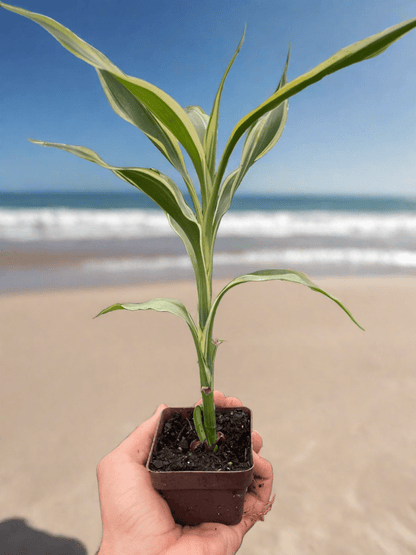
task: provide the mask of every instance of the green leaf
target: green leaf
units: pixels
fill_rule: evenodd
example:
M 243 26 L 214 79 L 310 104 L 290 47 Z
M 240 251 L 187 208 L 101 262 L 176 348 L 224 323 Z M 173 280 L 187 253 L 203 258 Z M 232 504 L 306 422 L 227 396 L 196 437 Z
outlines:
M 220 103 L 222 92 L 226 78 L 243 44 L 246 30 L 246 26 L 245 26 L 241 40 L 230 62 L 229 63 L 223 76 L 214 101 L 213 107 L 204 140 L 204 148 L 209 171 L 211 176 L 213 177 L 215 172 L 218 125 Z
M 112 305 L 98 313 L 95 318 L 108 313 L 119 310 L 137 311 L 148 310 L 152 310 L 160 312 L 168 312 L 179 317 L 187 323 L 192 335 L 198 356 L 200 371 L 202 367 L 206 375 L 201 376 L 201 384 L 212 385 L 212 376 L 210 371 L 207 366 L 200 344 L 197 328 L 191 316 L 183 303 L 177 299 L 161 298 L 156 298 L 140 303 L 117 303 Z
M 202 253 L 201 234 L 199 236 L 199 243 L 197 239 L 190 241 L 184 230 L 167 214 L 167 218 L 171 226 L 175 232 L 181 239 L 185 247 L 192 264 L 198 293 L 198 299 L 204 298 L 205 293 L 209 287 L 207 283 L 207 273 L 205 264 L 205 260 Z M 203 309 L 200 302 L 198 304 L 198 313 L 199 323 L 206 320 L 206 316 L 201 312 Z
M 234 279 L 224 287 L 215 300 L 213 304 L 209 315 L 204 333 L 206 342 L 212 336 L 213 324 L 215 316 L 219 303 L 227 291 L 236 286 L 243 283 L 254 282 L 261 282 L 274 280 L 285 281 L 296 283 L 306 286 L 312 290 L 321 293 L 339 305 L 350 318 L 360 329 L 365 330 L 358 323 L 347 308 L 337 299 L 313 283 L 304 273 L 291 270 L 283 270 L 272 269 L 268 270 L 262 270 L 240 276 Z M 205 348 L 211 348 L 208 344 Z
M 184 231 L 191 243 L 199 244 L 200 234 L 200 229 L 192 210 L 187 204 L 182 193 L 175 183 L 167 176 L 157 170 L 150 168 L 126 168 L 111 166 L 105 162 L 92 150 L 86 147 L 38 141 L 29 139 L 32 143 L 48 147 L 53 147 L 70 153 L 110 170 L 116 175 L 134 186 L 143 192 L 161 207 Z
M 201 191 L 203 198 L 207 201 L 207 186 L 211 187 L 209 174 L 205 159 L 204 150 L 194 127 L 183 109 L 176 101 L 163 91 L 155 86 L 143 80 L 126 75 L 103 54 L 80 38 L 68 29 L 51 18 L 0 2 L 0 6 L 8 10 L 28 18 L 39 24 L 55 38 L 65 48 L 77 57 L 101 71 L 101 78 L 105 80 L 110 78 L 104 72 L 112 74 L 138 101 L 158 119 L 183 146 L 188 153 L 193 163 L 201 185 Z M 171 145 L 164 144 L 165 149 L 170 149 Z M 116 111 L 120 115 L 120 105 Z
M 184 110 L 177 102 L 164 92 L 153 85 L 135 77 L 114 75 L 118 80 L 152 112 L 169 130 L 175 136 L 185 149 L 191 158 L 200 182 L 202 197 L 206 203 L 207 197 L 207 192 L 211 186 L 211 181 L 206 162 L 203 148 L 195 128 Z
M 285 100 L 282 104 L 264 115 L 251 126 L 247 133 L 247 136 L 244 144 L 240 166 L 230 174 L 225 180 L 219 194 L 214 220 L 214 232 L 215 236 L 223 216 L 229 209 L 234 195 L 251 166 L 274 147 L 282 135 L 287 120 L 288 108 L 288 100 Z M 290 55 L 290 48 L 289 46 L 286 62 L 282 76 L 276 90 L 281 89 L 286 83 L 286 78 Z
M 185 107 L 185 111 L 194 126 L 199 138 L 202 145 L 203 143 L 207 127 L 209 120 L 209 115 L 207 115 L 201 107 L 197 106 L 189 106 Z
M 106 56 L 96 49 L 85 42 L 65 27 L 49 17 L 20 8 L 0 2 L 0 6 L 8 10 L 23 16 L 37 23 L 53 36 L 65 48 L 74 55 L 94 67 L 106 69 L 111 72 L 118 73 L 122 73 L 120 69 L 111 62 Z
M 207 439 L 202 420 L 202 410 L 201 405 L 197 405 L 194 409 L 193 414 L 193 420 L 195 428 L 196 431 L 200 442 L 203 443 Z
M 108 72 L 97 69 L 97 73 L 102 87 L 111 106 L 116 113 L 118 115 L 141 130 L 152 142 L 185 179 L 189 178 L 181 150 L 178 142 L 171 132 L 162 124 L 158 120 L 132 93 L 117 80 L 113 74 Z
M 107 313 L 118 310 L 138 311 L 139 310 L 153 310 L 161 312 L 169 312 L 183 319 L 194 332 L 196 332 L 196 327 L 191 315 L 190 315 L 185 306 L 181 301 L 175 299 L 163 298 L 156 298 L 140 303 L 117 303 L 101 311 L 96 317 L 100 316 Z
M 272 149 L 277 143 L 283 132 L 287 119 L 289 104 L 288 100 L 286 100 L 274 109 L 268 112 L 255 122 L 248 131 L 242 154 L 242 164 L 248 168 Z M 280 81 L 276 89 L 276 93 L 287 84 L 287 73 L 290 57 L 290 45 L 283 73 Z
M 218 198 L 215 212 L 213 220 L 214 220 L 213 231 L 213 236 L 216 237 L 218 230 L 220 224 L 223 216 L 227 212 L 231 205 L 232 200 L 235 192 L 241 182 L 241 176 L 240 167 L 239 167 L 228 175 L 225 179 Z
M 233 130 L 226 146 L 216 174 L 213 186 L 213 199 L 217 198 L 222 179 L 232 151 L 242 136 L 257 120 L 289 98 L 328 75 L 351 65 L 371 58 L 382 53 L 392 44 L 404 35 L 416 27 L 416 17 L 389 28 L 382 32 L 362 40 L 342 49 L 307 73 L 288 83 L 276 92 L 267 100 L 239 121 Z

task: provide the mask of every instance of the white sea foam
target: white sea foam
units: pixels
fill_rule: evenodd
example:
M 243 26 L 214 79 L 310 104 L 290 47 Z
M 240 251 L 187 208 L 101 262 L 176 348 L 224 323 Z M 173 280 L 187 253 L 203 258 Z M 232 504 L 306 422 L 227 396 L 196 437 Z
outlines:
M 100 210 L 44 209 L 0 209 L 0 239 L 24 242 L 38 240 L 56 241 L 60 240 L 144 238 L 170 236 L 175 235 L 163 213 L 152 210 Z M 403 238 L 416 239 L 416 214 L 409 212 L 394 213 L 302 211 L 284 212 L 242 211 L 227 213 L 222 221 L 219 233 L 220 237 L 282 238 L 300 236 L 312 236 L 375 239 Z
M 155 211 L 137 210 L 78 210 L 68 209 L 6 210 L 2 209 L 0 213 L 0 238 L 12 241 L 26 241 L 45 240 L 50 241 L 63 240 L 144 238 L 174 235 L 174 231 L 170 227 L 164 214 Z
M 319 236 L 367 238 L 385 238 L 400 235 L 408 235 L 416 237 L 416 214 L 410 213 L 366 213 L 311 211 L 287 212 L 262 212 L 250 212 L 228 213 L 222 221 L 220 235 L 227 236 L 270 237 Z
M 352 249 L 348 248 L 332 249 L 305 249 L 269 250 L 247 251 L 239 253 L 220 253 L 214 256 L 214 266 L 259 265 L 273 267 L 285 267 L 291 264 L 322 264 L 328 266 L 334 265 L 363 266 L 389 266 L 399 268 L 416 268 L 416 252 L 403 250 L 365 249 Z M 191 264 L 187 256 L 164 256 L 162 257 L 138 257 L 123 259 L 100 259 L 87 261 L 83 265 L 83 270 L 88 273 L 94 272 L 123 273 L 133 271 L 159 271 L 169 269 L 178 269 L 191 268 Z

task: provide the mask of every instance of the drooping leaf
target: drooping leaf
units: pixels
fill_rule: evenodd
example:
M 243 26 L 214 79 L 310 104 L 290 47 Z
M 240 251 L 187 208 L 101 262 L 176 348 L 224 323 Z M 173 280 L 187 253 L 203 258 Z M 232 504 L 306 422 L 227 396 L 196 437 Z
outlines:
M 210 178 L 203 148 L 195 129 L 181 106 L 165 92 L 153 85 L 143 80 L 126 75 L 103 54 L 80 38 L 67 28 L 48 17 L 0 2 L 0 6 L 8 10 L 28 18 L 39 24 L 57 40 L 69 51 L 77 57 L 101 71 L 101 77 L 105 79 L 105 72 L 112 74 L 148 110 L 162 123 L 187 151 L 193 163 L 201 185 L 201 192 L 203 199 L 207 200 L 207 186 L 210 186 Z M 164 144 L 165 149 L 170 149 L 171 145 Z
M 150 168 L 127 168 L 112 166 L 103 161 L 94 151 L 86 147 L 47 142 L 34 140 L 30 140 L 32 143 L 48 147 L 53 147 L 68 152 L 98 165 L 111 171 L 116 175 L 134 186 L 143 192 L 161 207 L 183 230 L 186 234 L 190 242 L 195 242 L 199 245 L 200 232 L 199 225 L 192 210 L 187 204 L 182 193 L 175 183 L 167 176 L 157 170 Z
M 217 140 L 218 128 L 219 110 L 222 92 L 226 78 L 243 44 L 246 30 L 246 26 L 239 44 L 231 60 L 228 65 L 220 83 L 214 102 L 203 144 L 209 171 L 211 176 L 213 177 L 215 172 Z
M 396 25 L 342 49 L 310 71 L 285 85 L 259 106 L 240 120 L 234 128 L 227 143 L 216 174 L 213 186 L 213 198 L 217 198 L 225 170 L 232 152 L 242 135 L 262 116 L 299 92 L 330 74 L 356 63 L 367 60 L 384 52 L 389 46 L 416 27 L 416 17 Z
M 153 310 L 161 312 L 169 312 L 181 318 L 196 332 L 196 327 L 191 316 L 182 302 L 176 299 L 162 298 L 156 298 L 140 303 L 116 303 L 101 311 L 96 317 L 100 316 L 107 313 L 118 310 L 127 310 L 131 311 L 146 310 Z
M 138 311 L 152 310 L 160 312 L 167 312 L 176 315 L 186 322 L 191 332 L 197 352 L 200 365 L 200 369 L 204 368 L 206 382 L 211 383 L 212 379 L 211 373 L 206 364 L 199 340 L 197 328 L 191 316 L 183 303 L 177 299 L 161 298 L 154 298 L 150 300 L 140 303 L 116 303 L 99 312 L 95 318 L 107 313 L 119 310 Z
M 212 335 L 213 325 L 215 316 L 219 303 L 227 291 L 240 284 L 251 282 L 261 282 L 274 280 L 285 281 L 300 284 L 306 286 L 312 290 L 320 293 L 332 300 L 341 307 L 350 318 L 360 329 L 365 330 L 358 323 L 347 308 L 336 298 L 326 292 L 311 281 L 306 274 L 298 271 L 288 270 L 268 269 L 270 270 L 262 270 L 240 276 L 234 279 L 223 288 L 216 298 L 213 304 L 209 315 L 204 333 L 207 341 Z M 208 344 L 205 348 L 211 348 Z

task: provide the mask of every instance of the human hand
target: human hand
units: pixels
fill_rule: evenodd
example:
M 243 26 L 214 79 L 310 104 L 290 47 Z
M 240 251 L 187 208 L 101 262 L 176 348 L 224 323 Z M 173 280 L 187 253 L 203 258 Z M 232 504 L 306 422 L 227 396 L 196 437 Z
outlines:
M 153 416 L 137 428 L 114 450 L 99 462 L 97 472 L 103 529 L 102 541 L 98 555 L 234 555 L 240 547 L 244 534 L 259 520 L 264 520 L 264 516 L 270 509 L 274 499 L 269 501 L 272 487 L 273 475 L 271 464 L 258 454 L 262 446 L 262 439 L 256 431 L 252 432 L 254 468 L 253 481 L 246 496 L 242 521 L 238 524 L 231 526 L 215 523 L 205 523 L 195 526 L 182 526 L 175 523 L 167 503 L 152 486 L 149 474 L 145 467 L 160 414 L 166 405 L 162 404 L 157 409 Z M 223 393 L 215 390 L 214 397 L 215 405 L 221 407 L 234 407 L 243 405 L 236 397 L 225 397 Z

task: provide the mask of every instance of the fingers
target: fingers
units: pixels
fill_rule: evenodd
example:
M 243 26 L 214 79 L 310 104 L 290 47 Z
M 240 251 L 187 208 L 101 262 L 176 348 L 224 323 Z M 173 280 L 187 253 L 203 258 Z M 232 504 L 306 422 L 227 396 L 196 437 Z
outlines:
M 214 390 L 214 402 L 216 406 L 221 407 L 236 407 L 243 406 L 243 404 L 238 398 L 234 397 L 227 397 L 221 392 L 217 390 Z M 253 430 L 252 434 L 252 438 L 253 450 L 257 453 L 259 453 L 263 445 L 262 439 L 257 431 Z M 194 405 L 202 404 L 202 398 Z
M 221 392 L 217 390 L 214 390 L 214 402 L 216 406 L 221 407 L 234 407 L 243 406 L 243 404 L 238 398 L 234 397 L 227 397 Z M 202 398 L 200 398 L 198 402 L 195 405 L 195 406 L 202 403 Z
M 134 430 L 113 452 L 119 456 L 127 459 L 128 458 L 132 459 L 140 464 L 145 465 L 148 457 L 154 436 L 161 412 L 168 406 L 164 404 L 158 405 L 158 407 L 152 417 L 143 423 Z
M 253 453 L 254 467 L 253 480 L 249 487 L 249 492 L 253 493 L 258 499 L 264 503 L 268 502 L 271 494 L 273 481 L 273 474 L 272 465 L 265 459 L 256 453 Z
M 263 442 L 261 437 L 259 433 L 255 430 L 253 430 L 252 433 L 252 439 L 253 451 L 258 454 L 260 451 L 263 445 Z
M 257 521 L 263 521 L 266 514 L 270 511 L 274 501 L 275 495 L 270 501 L 273 479 L 273 471 L 270 463 L 255 453 L 253 453 L 254 463 L 254 469 L 253 480 L 249 487 L 246 497 L 244 505 L 243 519 L 236 527 L 243 536 Z

